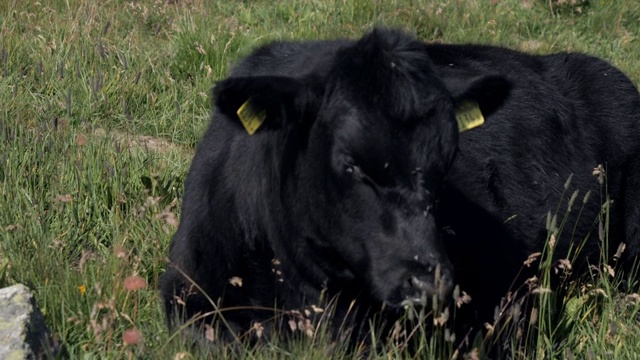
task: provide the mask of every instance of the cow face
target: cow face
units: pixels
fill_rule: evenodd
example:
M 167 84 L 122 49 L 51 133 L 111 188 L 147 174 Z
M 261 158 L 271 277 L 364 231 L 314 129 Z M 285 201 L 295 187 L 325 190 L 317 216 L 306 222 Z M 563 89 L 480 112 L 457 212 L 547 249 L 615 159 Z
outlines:
M 419 301 L 421 296 L 447 298 L 453 286 L 453 273 L 438 231 L 434 209 L 436 199 L 457 149 L 458 131 L 455 115 L 455 103 L 470 98 L 478 100 L 492 88 L 502 86 L 504 82 L 489 76 L 443 78 L 432 64 L 423 44 L 399 33 L 374 33 L 342 49 L 328 59 L 327 68 L 305 78 L 267 77 L 230 79 L 218 85 L 216 104 L 222 113 L 233 113 L 243 101 L 250 99 L 255 111 L 264 111 L 268 123 L 264 130 L 280 131 L 282 138 L 280 176 L 277 186 L 281 188 L 282 207 L 296 222 L 285 231 L 296 231 L 301 243 L 281 247 L 312 282 L 337 287 L 360 286 L 373 301 L 399 306 L 406 300 Z

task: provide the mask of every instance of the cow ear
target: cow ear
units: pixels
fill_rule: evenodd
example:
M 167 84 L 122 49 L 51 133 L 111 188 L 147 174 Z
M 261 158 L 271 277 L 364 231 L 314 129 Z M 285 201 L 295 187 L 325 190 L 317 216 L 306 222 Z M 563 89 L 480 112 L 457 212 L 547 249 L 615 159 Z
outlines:
M 274 126 L 278 127 L 288 123 L 302 121 L 306 112 L 313 107 L 315 97 L 312 93 L 312 87 L 307 81 L 284 76 L 260 76 L 258 77 L 242 77 L 230 78 L 220 82 L 213 88 L 213 101 L 219 112 L 235 120 L 242 122 L 250 133 L 254 133 L 246 126 L 255 127 L 254 131 L 264 123 L 269 127 Z M 247 126 L 247 122 L 255 122 Z
M 478 103 L 483 114 L 486 117 L 490 115 L 503 105 L 509 96 L 511 89 L 511 84 L 504 76 L 488 74 L 489 75 L 476 75 L 462 74 L 458 73 L 444 77 L 444 81 L 445 85 L 451 94 L 456 104 L 461 104 L 467 101 L 473 101 Z

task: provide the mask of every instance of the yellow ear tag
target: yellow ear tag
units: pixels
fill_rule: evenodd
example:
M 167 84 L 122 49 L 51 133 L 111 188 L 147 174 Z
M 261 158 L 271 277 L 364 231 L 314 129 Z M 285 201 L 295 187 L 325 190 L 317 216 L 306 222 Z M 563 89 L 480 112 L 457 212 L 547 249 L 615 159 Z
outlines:
M 480 126 L 484 124 L 485 120 L 480 110 L 479 106 L 476 102 L 472 101 L 465 101 L 458 106 L 456 110 L 456 117 L 458 124 L 459 132 L 462 132 Z
M 266 115 L 265 110 L 257 113 L 252 109 L 250 104 L 250 100 L 246 100 L 237 111 L 237 114 L 239 118 L 249 135 L 253 135 L 266 119 Z

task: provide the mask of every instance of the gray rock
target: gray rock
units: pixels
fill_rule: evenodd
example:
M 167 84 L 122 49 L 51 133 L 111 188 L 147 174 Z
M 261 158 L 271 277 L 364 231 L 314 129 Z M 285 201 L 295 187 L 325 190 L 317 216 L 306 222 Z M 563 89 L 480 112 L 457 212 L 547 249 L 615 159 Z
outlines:
M 12 360 L 39 359 L 51 354 L 49 333 L 45 326 L 43 316 L 37 307 L 31 290 L 23 285 L 20 284 L 0 289 L 0 359 Z

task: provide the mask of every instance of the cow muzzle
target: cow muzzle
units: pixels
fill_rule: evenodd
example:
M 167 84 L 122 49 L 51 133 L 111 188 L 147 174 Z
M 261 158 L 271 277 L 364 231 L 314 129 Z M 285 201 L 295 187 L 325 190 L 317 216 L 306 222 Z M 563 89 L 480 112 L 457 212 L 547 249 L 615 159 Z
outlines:
M 453 281 L 451 273 L 448 266 L 439 264 L 434 267 L 430 267 L 427 272 L 415 272 L 407 274 L 406 279 L 400 289 L 400 305 L 426 306 L 434 301 L 444 304 L 448 302 L 451 296 L 453 289 Z

